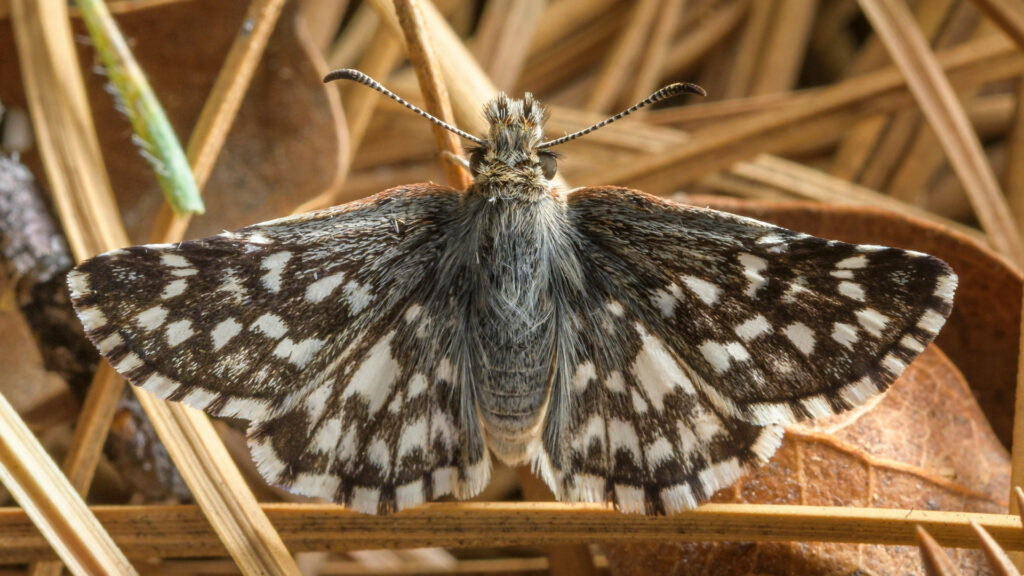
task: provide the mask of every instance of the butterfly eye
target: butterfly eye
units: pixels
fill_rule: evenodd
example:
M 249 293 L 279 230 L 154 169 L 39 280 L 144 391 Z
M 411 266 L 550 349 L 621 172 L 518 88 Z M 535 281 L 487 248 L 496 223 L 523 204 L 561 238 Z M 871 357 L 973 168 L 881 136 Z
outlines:
M 557 169 L 557 164 L 556 157 L 552 154 L 542 153 L 539 155 L 543 176 L 547 179 L 552 179 L 556 173 Z
M 484 159 L 485 151 L 481 148 L 473 151 L 470 155 L 469 164 L 470 162 L 470 170 L 472 174 L 477 174 Z

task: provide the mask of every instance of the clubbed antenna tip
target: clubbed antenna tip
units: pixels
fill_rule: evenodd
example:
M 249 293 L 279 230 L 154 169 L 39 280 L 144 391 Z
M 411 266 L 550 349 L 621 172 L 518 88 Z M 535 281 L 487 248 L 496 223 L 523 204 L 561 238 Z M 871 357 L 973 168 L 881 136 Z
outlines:
M 657 90 L 645 99 L 625 110 L 601 122 L 579 131 L 551 141 L 544 142 L 537 148 L 546 149 L 570 141 L 603 127 L 644 107 L 681 94 L 689 94 L 706 96 L 706 91 L 698 85 L 690 83 L 674 83 Z

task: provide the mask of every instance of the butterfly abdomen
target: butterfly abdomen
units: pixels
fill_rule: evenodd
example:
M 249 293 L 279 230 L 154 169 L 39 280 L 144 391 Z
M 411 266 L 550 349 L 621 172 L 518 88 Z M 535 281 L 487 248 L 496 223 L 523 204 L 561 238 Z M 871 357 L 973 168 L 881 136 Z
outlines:
M 562 235 L 559 201 L 551 197 L 535 200 L 500 198 L 493 201 L 483 198 L 477 220 L 479 227 L 477 251 L 476 290 L 472 330 L 479 345 L 475 363 L 478 367 L 475 395 L 489 445 L 499 458 L 510 464 L 524 463 L 530 456 L 536 445 L 548 400 L 555 341 L 555 314 L 552 291 L 552 262 L 561 257 L 558 238 Z

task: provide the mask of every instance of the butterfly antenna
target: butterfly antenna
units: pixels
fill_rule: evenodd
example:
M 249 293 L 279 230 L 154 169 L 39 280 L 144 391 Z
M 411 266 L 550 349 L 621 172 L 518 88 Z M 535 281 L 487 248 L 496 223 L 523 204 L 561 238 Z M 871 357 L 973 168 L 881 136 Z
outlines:
M 351 69 L 338 69 L 327 74 L 323 79 L 324 83 L 342 79 L 354 81 L 369 87 L 387 96 L 402 105 L 427 119 L 436 125 L 440 126 L 466 139 L 474 142 L 482 146 L 484 142 L 479 138 L 448 124 L 405 100 L 385 87 L 369 76 L 357 70 Z
M 706 96 L 706 91 L 698 85 L 690 83 L 674 83 L 658 90 L 645 99 L 637 103 L 631 107 L 603 121 L 581 130 L 554 140 L 544 142 L 538 146 L 538 149 L 546 149 L 570 141 L 594 131 L 626 116 L 644 107 L 681 94 L 690 94 Z

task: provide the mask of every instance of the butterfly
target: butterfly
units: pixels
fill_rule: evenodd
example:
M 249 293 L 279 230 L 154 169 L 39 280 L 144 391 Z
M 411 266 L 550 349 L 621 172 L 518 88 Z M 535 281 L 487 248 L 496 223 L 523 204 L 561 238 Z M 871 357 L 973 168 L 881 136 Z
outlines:
M 509 465 L 530 464 L 561 501 L 610 503 L 625 513 L 674 513 L 694 508 L 772 457 L 788 424 L 843 412 L 883 392 L 936 336 L 950 311 L 958 278 L 944 262 L 919 252 L 823 240 L 743 217 L 684 205 L 624 187 L 584 187 L 558 195 L 551 183 L 558 162 L 551 149 L 656 101 L 700 88 L 674 83 L 603 123 L 554 140 L 542 140 L 546 109 L 528 93 L 521 101 L 499 93 L 484 109 L 490 132 L 479 138 L 437 120 L 356 70 L 338 70 L 324 80 L 351 79 L 373 88 L 476 144 L 468 160 L 474 183 L 466 192 L 431 183 L 401 186 L 355 202 L 178 244 L 137 246 L 108 252 L 83 263 L 67 276 L 74 307 L 95 347 L 130 382 L 161 398 L 185 403 L 215 416 L 249 419 L 248 445 L 263 478 L 294 493 L 331 500 L 363 513 L 390 513 L 449 495 L 462 499 L 477 495 L 489 481 L 492 454 Z

